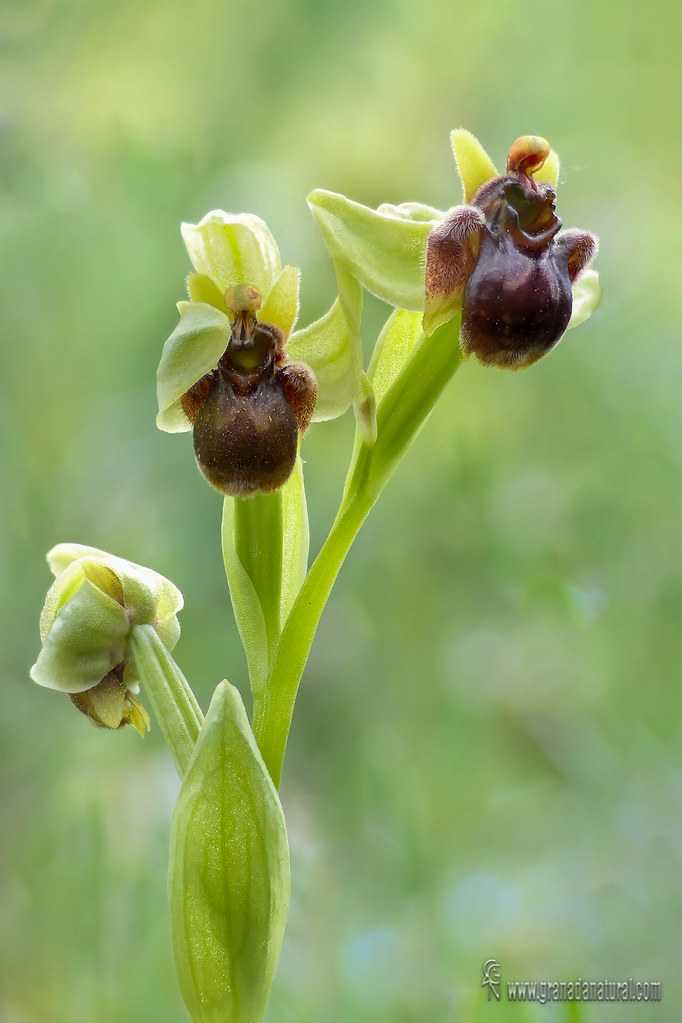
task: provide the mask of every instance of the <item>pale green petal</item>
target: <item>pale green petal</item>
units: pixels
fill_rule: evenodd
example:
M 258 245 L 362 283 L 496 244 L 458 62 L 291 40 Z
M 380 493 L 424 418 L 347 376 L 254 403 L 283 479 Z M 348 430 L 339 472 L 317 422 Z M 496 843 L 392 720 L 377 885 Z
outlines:
M 206 275 L 194 272 L 187 277 L 187 288 L 190 300 L 195 303 L 202 302 L 211 305 L 222 312 L 223 314 L 227 314 L 226 304 L 224 294 L 218 287 L 211 278 Z
M 572 314 L 567 329 L 577 326 L 586 320 L 598 306 L 601 300 L 601 291 L 598 271 L 588 268 L 581 274 L 573 285 L 573 299 Z
M 427 239 L 431 229 L 432 221 L 406 219 L 404 212 L 399 214 L 393 209 L 374 210 L 354 202 L 339 194 L 318 189 L 310 194 L 307 201 L 320 230 L 332 260 L 342 266 L 372 293 L 392 305 L 413 310 L 424 309 L 424 268 Z
M 160 429 L 170 433 L 187 431 L 192 428 L 181 407 L 180 399 L 188 389 L 215 366 L 227 347 L 231 334 L 231 324 L 226 312 L 222 313 L 211 305 L 201 302 L 179 302 L 180 322 L 165 343 L 157 373 L 157 393 L 159 409 L 157 424 Z
M 488 181 L 499 175 L 490 158 L 476 138 L 471 133 L 464 129 L 456 129 L 451 134 L 451 143 L 458 171 L 463 187 L 463 202 L 468 204 L 477 190 Z
M 49 589 L 41 614 L 39 626 L 41 642 L 45 640 L 60 608 L 77 593 L 85 581 L 85 575 L 81 565 L 75 563 L 66 565 L 64 570 L 59 573 L 53 570 L 56 580 Z
M 260 322 L 274 325 L 280 329 L 287 338 L 291 332 L 298 314 L 299 300 L 300 270 L 292 266 L 285 266 L 273 286 L 266 300 L 256 315 Z
M 123 607 L 84 576 L 81 585 L 60 607 L 43 641 L 43 645 L 37 661 L 30 673 L 33 680 L 40 685 L 70 693 L 82 692 L 99 683 L 114 667 L 126 658 L 126 638 L 130 629 L 130 622 Z M 57 578 L 52 588 L 61 587 L 61 578 Z M 71 573 L 71 567 L 65 571 Z
M 312 421 L 329 420 L 342 414 L 350 405 L 356 390 L 362 355 L 359 345 L 351 340 L 349 325 L 338 297 L 328 312 L 322 317 L 308 326 L 292 335 L 287 346 L 287 352 L 291 359 L 304 361 L 314 370 L 318 383 L 318 395 Z
M 236 284 L 246 284 L 256 286 L 265 300 L 281 270 L 280 254 L 274 238 L 263 220 L 252 214 L 232 214 L 217 210 L 207 214 L 198 225 L 182 223 L 181 232 L 191 260 L 196 271 L 211 278 L 221 292 Z

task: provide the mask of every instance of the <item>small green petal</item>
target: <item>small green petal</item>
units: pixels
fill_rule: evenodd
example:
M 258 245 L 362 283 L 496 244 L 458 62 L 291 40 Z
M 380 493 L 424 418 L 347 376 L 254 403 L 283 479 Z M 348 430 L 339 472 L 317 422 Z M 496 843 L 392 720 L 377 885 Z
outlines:
M 274 325 L 280 329 L 287 338 L 291 332 L 298 314 L 300 274 L 299 270 L 292 266 L 286 266 L 279 275 L 262 307 L 257 313 L 257 317 L 260 322 Z
M 98 726 L 110 729 L 118 729 L 125 723 L 126 713 L 126 686 L 113 674 L 109 674 L 99 684 L 80 694 L 71 694 L 72 702 L 91 722 Z
M 215 366 L 228 345 L 231 333 L 231 324 L 226 312 L 222 313 L 211 305 L 201 302 L 179 302 L 180 322 L 165 343 L 157 373 L 157 393 L 159 409 L 157 424 L 160 429 L 170 433 L 189 431 L 191 426 L 182 409 L 180 399 L 188 389 Z
M 287 346 L 287 352 L 292 360 L 301 360 L 308 364 L 315 373 L 318 383 L 318 395 L 312 421 L 323 421 L 335 418 L 344 413 L 350 405 L 356 392 L 358 376 L 361 368 L 361 352 L 358 344 L 353 343 L 341 302 L 338 297 L 328 312 L 322 317 L 305 328 L 292 335 Z
M 280 254 L 274 238 L 263 220 L 252 214 L 232 214 L 217 210 L 207 214 L 198 225 L 182 223 L 181 232 L 191 260 L 196 271 L 211 278 L 221 292 L 236 284 L 254 285 L 265 298 L 274 284 L 281 270 Z
M 451 143 L 458 171 L 463 187 L 463 201 L 468 204 L 478 189 L 488 181 L 499 175 L 490 158 L 476 138 L 469 132 L 464 129 L 456 129 L 451 134 Z
M 130 629 L 130 622 L 123 607 L 82 575 L 82 585 L 59 609 L 43 641 L 43 645 L 36 664 L 31 668 L 31 678 L 39 685 L 69 693 L 83 692 L 97 684 L 118 664 L 126 658 L 126 638 Z M 53 589 L 62 587 L 61 575 L 53 585 Z
M 41 613 L 39 626 L 41 642 L 44 642 L 55 619 L 61 607 L 76 594 L 85 581 L 85 574 L 80 564 L 67 564 L 64 570 L 60 573 L 54 572 L 56 580 L 49 590 Z
M 573 285 L 573 299 L 572 314 L 567 329 L 577 326 L 585 321 L 598 306 L 601 300 L 601 291 L 598 271 L 587 268 L 580 276 Z
M 538 183 L 548 184 L 556 191 L 558 180 L 560 167 L 560 163 L 558 155 L 555 150 L 551 149 L 550 153 L 542 167 L 533 176 Z
M 400 213 L 390 207 L 374 210 L 354 202 L 339 194 L 318 189 L 309 195 L 307 201 L 320 230 L 332 260 L 342 266 L 372 293 L 392 305 L 415 310 L 424 308 L 424 263 L 427 240 L 433 221 L 407 219 L 404 207 Z
M 211 278 L 204 274 L 197 273 L 193 273 L 188 276 L 187 283 L 187 288 L 190 300 L 193 302 L 202 302 L 213 306 L 225 315 L 227 311 L 224 294 L 218 287 Z

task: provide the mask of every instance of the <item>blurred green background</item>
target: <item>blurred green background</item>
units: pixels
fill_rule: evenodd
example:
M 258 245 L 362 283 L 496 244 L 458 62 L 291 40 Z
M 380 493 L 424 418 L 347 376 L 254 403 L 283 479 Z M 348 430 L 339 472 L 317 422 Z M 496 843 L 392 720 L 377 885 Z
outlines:
M 566 225 L 591 229 L 601 236 L 602 307 L 548 358 L 523 375 L 463 366 L 358 538 L 324 616 L 302 686 L 282 787 L 292 846 L 293 903 L 268 1023 L 453 1023 L 478 1020 L 678 1020 L 680 1011 L 679 728 L 679 279 L 673 277 L 680 225 L 679 146 L 681 8 L 673 2 L 322 2 L 39 2 L 0 5 L 2 320 L 2 653 L 0 905 L 0 1019 L 5 1023 L 174 1023 L 185 1020 L 172 964 L 165 893 L 168 822 L 179 783 L 158 732 L 105 734 L 90 728 L 64 698 L 33 686 L 27 673 L 38 652 L 37 619 L 50 580 L 43 555 L 56 541 L 81 541 L 149 565 L 171 578 L 186 595 L 177 657 L 205 706 L 222 676 L 248 689 L 218 551 L 220 500 L 197 475 L 189 435 L 171 437 L 155 430 L 155 369 L 189 266 L 177 226 L 217 206 L 265 217 L 287 261 L 303 267 L 301 325 L 321 314 L 334 298 L 333 275 L 303 199 L 316 186 L 339 191 L 370 205 L 415 199 L 446 209 L 461 196 L 447 140 L 450 128 L 469 127 L 501 166 L 510 143 L 523 132 L 545 134 L 563 158 L 558 210 Z M 494 956 L 504 979 L 638 978 L 663 982 L 662 1005 L 583 1008 L 488 1006 L 480 967 Z M 353 432 L 350 417 L 313 429 L 304 443 L 313 550 L 324 538 L 339 498 Z M 387 310 L 370 300 L 365 320 L 368 351 Z

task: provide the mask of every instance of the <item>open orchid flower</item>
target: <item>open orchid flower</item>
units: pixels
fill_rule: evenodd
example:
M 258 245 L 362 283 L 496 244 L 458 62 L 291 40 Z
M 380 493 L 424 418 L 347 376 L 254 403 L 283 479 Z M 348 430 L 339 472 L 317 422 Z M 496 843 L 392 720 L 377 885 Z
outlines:
M 333 259 L 369 291 L 399 309 L 423 313 L 423 331 L 428 336 L 461 313 L 460 345 L 464 354 L 474 354 L 482 363 L 517 369 L 531 364 L 557 344 L 565 330 L 583 322 L 600 303 L 599 274 L 587 267 L 598 246 L 596 238 L 584 231 L 562 231 L 555 205 L 559 160 L 549 144 L 538 136 L 522 136 L 510 149 L 506 174 L 501 176 L 475 137 L 463 129 L 451 132 L 451 142 L 462 183 L 464 204 L 443 212 L 418 202 L 383 205 L 374 210 L 332 192 L 317 189 L 307 199 Z
M 293 472 L 300 440 L 312 418 L 327 419 L 343 413 L 354 396 L 360 367 L 359 345 L 353 345 L 339 301 L 322 318 L 305 329 L 292 334 L 298 311 L 299 271 L 291 266 L 282 267 L 278 247 L 266 224 L 258 216 L 215 211 L 206 215 L 198 225 L 182 224 L 182 235 L 195 270 L 188 278 L 189 301 L 177 303 L 181 321 L 166 342 L 158 372 L 159 428 L 168 432 L 193 431 L 195 456 L 201 472 L 215 488 L 227 495 L 245 497 L 279 488 Z
M 574 303 L 574 288 L 598 248 L 595 236 L 575 229 L 561 232 L 562 223 L 555 211 L 558 159 L 544 138 L 536 136 L 519 137 L 509 151 L 506 174 L 500 176 L 479 144 L 468 132 L 453 132 L 453 148 L 464 187 L 465 205 L 453 208 L 432 230 L 427 243 L 424 328 L 428 334 L 452 316 L 460 306 L 462 310 L 460 341 L 464 354 L 474 354 L 482 364 L 517 369 L 531 365 L 557 344 L 570 324 Z

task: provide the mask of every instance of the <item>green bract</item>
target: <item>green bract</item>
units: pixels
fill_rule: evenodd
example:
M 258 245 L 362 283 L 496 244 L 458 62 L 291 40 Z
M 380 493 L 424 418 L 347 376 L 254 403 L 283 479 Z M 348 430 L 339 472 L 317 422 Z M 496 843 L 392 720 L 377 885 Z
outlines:
M 193 1023 L 260 1023 L 265 1011 L 281 947 L 289 901 L 289 853 L 284 817 L 277 793 L 258 750 L 238 691 L 225 681 L 217 687 L 181 788 L 172 824 L 169 876 L 169 894 L 174 949 L 181 990 Z
M 132 628 L 140 624 L 151 624 L 167 649 L 173 649 L 181 630 L 176 615 L 183 605 L 182 594 L 171 582 L 151 570 L 93 548 L 76 544 L 59 544 L 47 554 L 48 564 L 56 578 L 47 595 L 40 622 L 42 648 L 37 661 L 31 670 L 31 677 L 38 684 L 70 694 L 82 693 L 96 686 L 116 668 L 125 687 L 134 691 L 140 681 L 135 661 L 129 656 L 129 641 Z
M 225 301 L 225 291 L 239 284 L 255 287 L 261 295 L 258 322 L 276 326 L 286 343 L 289 357 L 304 361 L 315 373 L 319 390 L 313 421 L 336 417 L 348 408 L 355 392 L 361 359 L 358 339 L 351 337 L 342 307 L 337 301 L 325 316 L 304 329 L 292 333 L 298 312 L 299 270 L 290 266 L 282 267 L 278 247 L 266 224 L 258 216 L 212 211 L 198 225 L 182 224 L 182 234 L 195 271 L 188 278 L 189 301 L 178 303 L 180 321 L 164 346 L 157 376 L 158 415 L 157 426 L 167 432 L 187 432 L 193 427 L 182 409 L 181 397 L 215 366 L 229 344 L 234 316 Z

